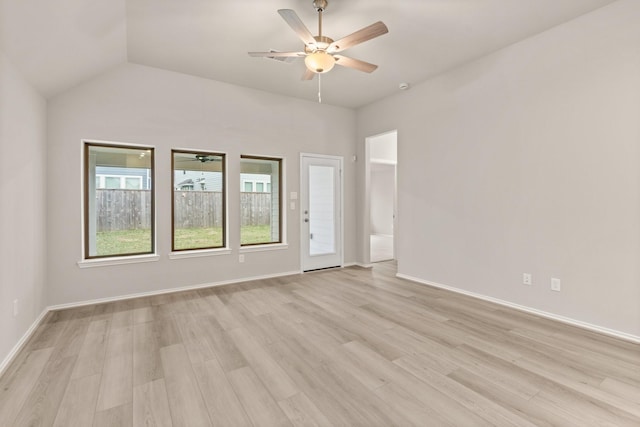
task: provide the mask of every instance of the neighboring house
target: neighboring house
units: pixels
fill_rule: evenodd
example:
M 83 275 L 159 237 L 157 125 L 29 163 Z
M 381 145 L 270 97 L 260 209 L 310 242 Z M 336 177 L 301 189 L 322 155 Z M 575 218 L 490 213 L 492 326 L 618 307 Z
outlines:
M 138 169 L 96 166 L 96 189 L 151 189 L 151 184 L 150 174 L 148 169 Z M 222 174 L 217 172 L 207 172 L 184 170 L 175 172 L 174 181 L 175 190 L 190 191 L 200 190 L 201 191 L 221 191 L 222 187 Z M 241 174 L 241 192 L 271 192 L 271 179 L 270 175 L 262 174 Z
M 147 169 L 116 167 L 96 166 L 96 189 L 134 189 L 147 190 L 151 188 L 151 182 L 150 171 Z
M 241 174 L 241 192 L 271 192 L 271 176 L 264 174 Z
M 222 191 L 222 173 L 218 172 L 205 172 L 189 170 L 174 171 L 174 190 L 189 191 Z
M 184 191 L 221 191 L 222 187 L 222 174 L 215 172 L 205 172 L 197 171 L 183 170 L 181 171 L 176 171 L 174 177 L 174 189 Z M 240 192 L 262 192 L 266 193 L 271 192 L 271 176 L 266 174 L 252 174 L 242 173 L 240 175 L 241 183 Z

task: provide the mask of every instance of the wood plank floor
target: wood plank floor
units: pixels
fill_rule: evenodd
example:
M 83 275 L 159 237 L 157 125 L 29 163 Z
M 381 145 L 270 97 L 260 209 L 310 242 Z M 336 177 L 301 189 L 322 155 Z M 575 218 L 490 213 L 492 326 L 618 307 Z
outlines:
M 395 278 L 395 264 L 382 262 L 372 269 L 346 268 L 51 312 L 0 379 L 0 426 L 410 426 L 510 426 L 640 426 L 640 345 L 586 331 L 468 297 Z

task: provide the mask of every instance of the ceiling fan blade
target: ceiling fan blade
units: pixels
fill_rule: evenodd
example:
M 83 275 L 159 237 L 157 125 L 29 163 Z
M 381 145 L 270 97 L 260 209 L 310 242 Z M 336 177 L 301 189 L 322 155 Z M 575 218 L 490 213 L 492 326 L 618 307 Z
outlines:
M 312 46 L 316 44 L 315 38 L 293 10 L 289 9 L 279 9 L 278 12 L 292 29 L 293 29 L 301 40 L 308 46 Z
M 384 34 L 388 33 L 388 29 L 384 23 L 380 21 L 377 22 L 359 30 L 330 44 L 327 50 L 329 53 L 339 52 Z
M 302 52 L 277 52 L 273 51 L 275 52 L 248 52 L 249 56 L 256 57 L 304 57 L 306 53 Z
M 316 73 L 315 73 L 307 68 L 305 66 L 305 70 L 301 78 L 301 80 L 312 80 L 314 77 Z
M 347 57 L 340 55 L 333 55 L 336 60 L 336 64 L 368 73 L 375 71 L 378 67 L 377 65 L 373 64 L 363 61 Z

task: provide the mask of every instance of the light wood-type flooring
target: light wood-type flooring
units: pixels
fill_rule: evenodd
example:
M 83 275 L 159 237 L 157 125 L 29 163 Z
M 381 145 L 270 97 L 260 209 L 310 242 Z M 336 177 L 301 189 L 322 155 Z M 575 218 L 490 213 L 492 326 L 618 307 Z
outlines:
M 370 270 L 353 267 L 51 312 L 0 379 L 0 426 L 289 426 L 489 426 L 640 426 L 640 346 L 461 295 L 397 279 L 394 263 L 381 263 Z

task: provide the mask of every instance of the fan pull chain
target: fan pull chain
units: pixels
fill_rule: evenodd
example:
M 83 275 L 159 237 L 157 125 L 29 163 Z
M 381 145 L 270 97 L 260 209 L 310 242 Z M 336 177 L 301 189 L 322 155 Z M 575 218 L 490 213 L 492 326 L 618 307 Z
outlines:
M 318 77 L 318 102 L 321 103 L 322 103 L 321 94 L 321 75 L 319 72 Z

